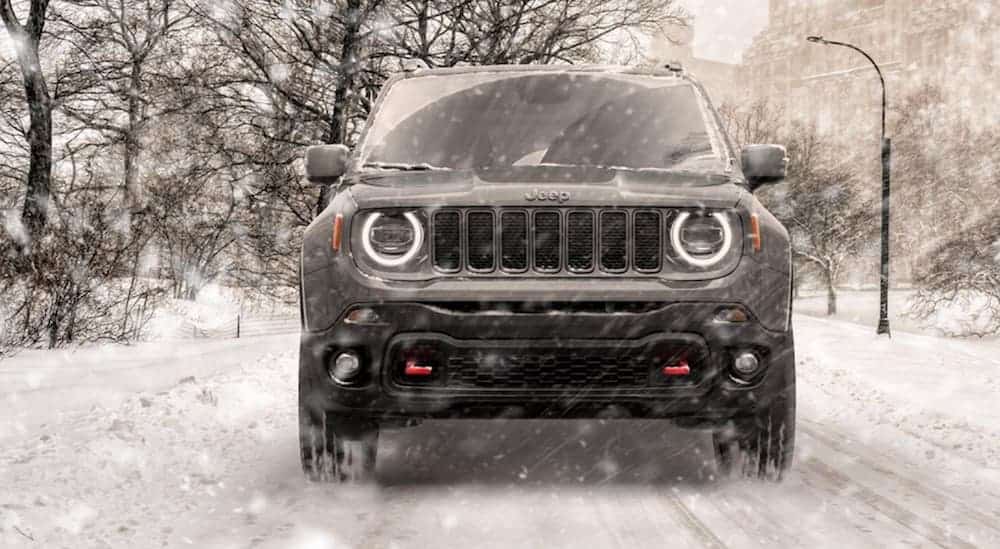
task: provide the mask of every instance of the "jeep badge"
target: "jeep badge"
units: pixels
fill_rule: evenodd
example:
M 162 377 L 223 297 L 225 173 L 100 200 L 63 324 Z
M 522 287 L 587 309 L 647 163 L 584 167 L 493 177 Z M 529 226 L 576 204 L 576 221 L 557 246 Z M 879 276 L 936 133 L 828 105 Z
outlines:
M 570 198 L 570 193 L 566 191 L 540 191 L 536 188 L 531 191 L 525 193 L 525 199 L 529 201 L 557 201 L 561 203 L 568 201 Z

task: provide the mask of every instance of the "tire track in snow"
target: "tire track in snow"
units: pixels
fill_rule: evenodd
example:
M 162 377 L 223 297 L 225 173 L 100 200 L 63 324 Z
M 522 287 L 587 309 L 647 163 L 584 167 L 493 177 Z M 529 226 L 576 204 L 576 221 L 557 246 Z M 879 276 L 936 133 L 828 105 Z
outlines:
M 956 547 L 974 549 L 975 545 L 946 531 L 932 522 L 922 518 L 885 497 L 866 487 L 856 484 L 848 477 L 812 456 L 800 464 L 802 472 L 817 476 L 831 485 L 830 491 L 839 497 L 847 497 L 867 506 L 912 532 L 940 547 Z
M 699 541 L 707 548 L 726 549 L 725 543 L 687 507 L 680 498 L 676 492 L 670 490 L 666 500 L 674 509 L 685 527 L 694 534 Z
M 889 478 L 910 491 L 921 496 L 924 500 L 938 504 L 941 508 L 949 505 L 960 508 L 961 513 L 1000 535 L 1000 529 L 997 525 L 1000 517 L 992 517 L 968 505 L 955 497 L 936 489 L 927 486 L 914 479 L 903 476 L 861 455 L 855 451 L 849 450 L 829 436 L 803 424 L 818 425 L 814 422 L 801 419 L 799 427 L 804 433 L 836 451 L 855 460 L 869 469 Z
M 726 477 L 724 488 L 712 496 L 718 500 L 714 503 L 725 516 L 728 522 L 737 526 L 747 539 L 755 540 L 760 545 L 764 545 L 761 540 L 787 547 L 817 547 L 817 540 L 804 538 L 803 532 L 794 528 L 785 520 L 786 516 L 775 508 L 787 501 L 774 501 L 761 496 L 759 483 L 753 480 L 747 482 Z M 770 516 L 772 520 L 761 520 Z

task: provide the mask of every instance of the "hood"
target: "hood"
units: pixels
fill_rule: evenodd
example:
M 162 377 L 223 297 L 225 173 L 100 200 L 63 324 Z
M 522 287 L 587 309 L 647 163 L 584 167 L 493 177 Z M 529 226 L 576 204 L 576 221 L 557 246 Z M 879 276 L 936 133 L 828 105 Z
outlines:
M 541 167 L 534 166 L 501 170 L 468 171 L 387 172 L 371 175 L 349 177 L 352 196 L 361 208 L 417 207 L 437 206 L 587 206 L 680 207 L 733 208 L 748 191 L 729 176 L 667 171 L 634 171 L 584 167 Z

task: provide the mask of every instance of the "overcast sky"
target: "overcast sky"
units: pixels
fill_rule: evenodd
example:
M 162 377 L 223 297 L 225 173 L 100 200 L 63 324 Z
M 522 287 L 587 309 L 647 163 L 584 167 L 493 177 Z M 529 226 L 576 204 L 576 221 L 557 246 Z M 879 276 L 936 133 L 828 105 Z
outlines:
M 750 44 L 754 35 L 767 25 L 768 0 L 681 0 L 682 4 L 696 17 L 695 24 L 694 53 L 697 57 L 730 62 L 740 62 L 743 50 Z

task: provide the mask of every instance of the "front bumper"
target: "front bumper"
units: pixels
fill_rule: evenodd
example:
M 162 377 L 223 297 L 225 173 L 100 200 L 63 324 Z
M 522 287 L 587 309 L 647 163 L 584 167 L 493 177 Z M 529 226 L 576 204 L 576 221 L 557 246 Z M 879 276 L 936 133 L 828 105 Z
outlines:
M 721 304 L 690 302 L 627 305 L 619 303 L 609 311 L 581 309 L 579 302 L 571 305 L 550 304 L 544 312 L 483 307 L 463 307 L 456 303 L 423 303 L 401 302 L 370 305 L 379 313 L 380 323 L 368 325 L 346 323 L 343 314 L 329 329 L 302 334 L 300 361 L 300 400 L 302 408 L 318 419 L 325 412 L 386 421 L 414 418 L 455 417 L 663 417 L 698 423 L 719 421 L 750 415 L 793 382 L 794 365 L 792 333 L 767 330 L 755 318 L 740 324 L 719 324 L 713 319 Z M 447 349 L 518 349 L 521 354 L 538 347 L 576 352 L 591 347 L 629 352 L 657 345 L 682 346 L 698 354 L 695 375 L 682 381 L 658 380 L 653 370 L 649 382 L 625 387 L 583 386 L 546 388 L 453 386 L 441 379 L 423 383 L 402 383 L 399 374 L 405 350 L 420 344 L 442 346 Z M 360 354 L 365 368 L 357 386 L 341 386 L 331 381 L 326 367 L 333 356 L 347 350 Z M 764 371 L 750 383 L 738 382 L 728 374 L 733 352 L 752 348 L 764 361 Z M 595 368 L 595 364 L 581 364 L 572 368 Z

